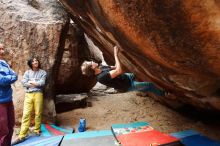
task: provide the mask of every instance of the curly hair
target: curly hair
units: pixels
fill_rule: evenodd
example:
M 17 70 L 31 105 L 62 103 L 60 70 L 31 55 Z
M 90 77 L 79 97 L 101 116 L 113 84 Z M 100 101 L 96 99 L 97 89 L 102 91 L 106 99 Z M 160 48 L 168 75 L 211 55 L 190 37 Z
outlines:
M 33 57 L 31 58 L 27 61 L 27 65 L 32 69 L 33 69 L 32 64 L 34 59 L 36 59 L 38 62 L 38 68 L 41 68 L 41 65 L 39 59 L 37 57 Z

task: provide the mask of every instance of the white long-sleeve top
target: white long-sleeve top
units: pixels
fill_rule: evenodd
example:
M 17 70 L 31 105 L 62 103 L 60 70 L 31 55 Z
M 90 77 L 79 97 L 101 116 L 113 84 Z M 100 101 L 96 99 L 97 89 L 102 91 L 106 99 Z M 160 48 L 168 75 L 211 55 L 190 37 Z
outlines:
M 26 92 L 30 93 L 31 92 L 42 92 L 43 88 L 45 84 L 47 74 L 46 71 L 45 71 L 41 69 L 40 69 L 36 71 L 34 71 L 30 69 L 31 70 L 28 70 L 24 73 L 22 83 L 26 90 Z M 35 81 L 37 83 L 37 87 L 33 87 L 27 82 L 29 81 Z

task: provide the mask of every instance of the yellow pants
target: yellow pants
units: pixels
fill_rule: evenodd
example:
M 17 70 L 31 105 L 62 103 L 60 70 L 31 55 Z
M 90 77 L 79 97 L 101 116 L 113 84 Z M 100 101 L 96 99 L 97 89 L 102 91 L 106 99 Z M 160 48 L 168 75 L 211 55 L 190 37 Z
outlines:
M 33 92 L 31 93 L 26 93 L 25 96 L 24 105 L 22 121 L 20 135 L 19 133 L 19 138 L 23 138 L 27 136 L 29 127 L 30 126 L 31 116 L 31 114 L 34 106 L 35 114 L 35 125 L 34 132 L 40 132 L 41 118 L 43 106 L 43 94 L 40 92 Z

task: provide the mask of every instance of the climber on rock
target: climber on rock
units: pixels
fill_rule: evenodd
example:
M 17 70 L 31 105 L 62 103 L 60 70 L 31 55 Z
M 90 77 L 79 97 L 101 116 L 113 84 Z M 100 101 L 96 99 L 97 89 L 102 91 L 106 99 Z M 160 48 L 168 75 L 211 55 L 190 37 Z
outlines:
M 134 90 L 145 92 L 151 92 L 159 96 L 165 96 L 165 91 L 162 90 L 157 87 L 151 82 L 140 82 L 136 81 L 133 73 L 124 73 L 120 61 L 118 57 L 119 49 L 116 45 L 114 48 L 114 50 L 115 66 L 99 66 L 99 64 L 92 61 L 84 61 L 81 67 L 82 74 L 88 76 L 96 76 L 98 82 L 105 85 L 109 87 L 113 87 L 114 89 L 126 92 L 127 91 L 136 91 Z

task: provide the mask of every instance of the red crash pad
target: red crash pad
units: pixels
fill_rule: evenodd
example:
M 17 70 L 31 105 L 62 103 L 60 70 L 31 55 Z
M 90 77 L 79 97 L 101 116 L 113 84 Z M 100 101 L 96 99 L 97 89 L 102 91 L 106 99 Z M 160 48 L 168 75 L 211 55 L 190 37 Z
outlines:
M 149 146 L 156 143 L 160 146 L 179 146 L 181 145 L 178 139 L 174 137 L 160 132 L 156 130 L 153 130 L 149 131 L 141 132 L 125 134 L 117 136 L 118 140 L 120 141 L 123 146 Z

